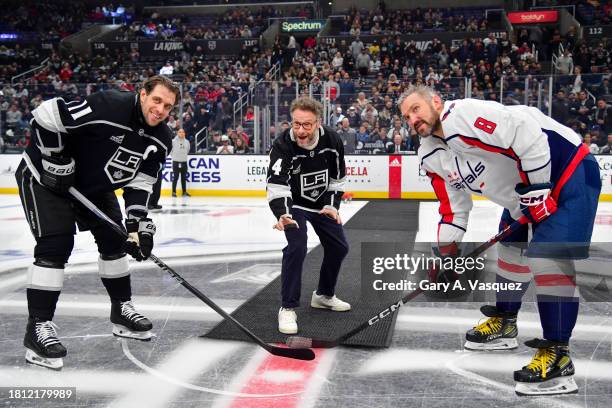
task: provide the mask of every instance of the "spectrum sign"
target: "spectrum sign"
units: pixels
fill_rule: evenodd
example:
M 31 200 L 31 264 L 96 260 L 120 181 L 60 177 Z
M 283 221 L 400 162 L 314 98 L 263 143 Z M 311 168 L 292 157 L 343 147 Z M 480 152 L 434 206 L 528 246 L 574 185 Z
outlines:
M 281 31 L 289 33 L 298 32 L 312 32 L 314 31 L 319 32 L 324 26 L 327 20 L 293 20 L 291 21 L 283 21 L 281 25 Z

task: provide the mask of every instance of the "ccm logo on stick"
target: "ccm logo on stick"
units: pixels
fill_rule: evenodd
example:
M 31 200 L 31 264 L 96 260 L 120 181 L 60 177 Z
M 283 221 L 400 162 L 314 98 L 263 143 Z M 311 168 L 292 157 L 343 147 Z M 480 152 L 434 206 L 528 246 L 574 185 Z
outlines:
M 388 308 L 379 313 L 378 315 L 372 318 L 368 321 L 368 325 L 372 325 L 383 319 L 388 316 L 394 312 L 402 306 L 402 302 L 400 299 L 397 303 L 392 305 Z

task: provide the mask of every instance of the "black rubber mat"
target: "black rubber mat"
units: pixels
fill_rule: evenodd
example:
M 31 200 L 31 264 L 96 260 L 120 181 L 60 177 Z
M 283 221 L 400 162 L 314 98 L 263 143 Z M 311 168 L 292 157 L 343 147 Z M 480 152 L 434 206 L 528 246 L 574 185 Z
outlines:
M 381 200 L 368 202 L 345 226 L 345 231 L 350 247 L 349 253 L 344 261 L 336 289 L 336 296 L 352 304 L 352 310 L 348 312 L 336 312 L 311 308 L 310 301 L 312 291 L 316 289 L 323 252 L 322 246 L 315 247 L 307 256 L 304 264 L 302 286 L 301 307 L 296 309 L 300 336 L 329 340 L 335 339 L 373 317 L 392 303 L 400 299 L 401 294 L 392 292 L 378 293 L 376 297 L 362 297 L 361 288 L 361 242 L 413 243 L 418 229 L 418 201 L 398 200 L 399 201 Z M 280 277 L 278 277 L 233 312 L 233 316 L 265 341 L 283 343 L 287 336 L 278 332 L 277 312 L 280 306 Z M 354 346 L 389 347 L 396 318 L 396 314 L 390 319 L 385 319 L 347 340 L 344 344 Z M 250 341 L 250 339 L 230 323 L 223 321 L 203 336 L 210 338 Z

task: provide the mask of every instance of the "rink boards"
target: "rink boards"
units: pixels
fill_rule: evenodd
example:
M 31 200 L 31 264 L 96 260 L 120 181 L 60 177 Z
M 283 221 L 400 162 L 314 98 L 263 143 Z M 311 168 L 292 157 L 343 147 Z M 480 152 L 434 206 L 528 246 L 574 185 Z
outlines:
M 379 198 L 430 199 L 435 198 L 429 178 L 420 168 L 417 155 L 351 155 L 345 157 L 347 178 L 345 191 L 353 193 L 355 198 Z M 191 195 L 215 196 L 260 197 L 265 196 L 266 173 L 270 158 L 266 155 L 191 155 L 188 161 L 188 189 Z M 0 155 L 0 193 L 18 193 L 14 175 L 15 171 L 21 159 L 21 155 Z M 612 155 L 596 155 L 602 178 L 602 191 L 599 201 L 612 201 Z M 168 157 L 163 170 L 162 195 L 169 195 L 171 190 L 172 170 L 172 159 Z

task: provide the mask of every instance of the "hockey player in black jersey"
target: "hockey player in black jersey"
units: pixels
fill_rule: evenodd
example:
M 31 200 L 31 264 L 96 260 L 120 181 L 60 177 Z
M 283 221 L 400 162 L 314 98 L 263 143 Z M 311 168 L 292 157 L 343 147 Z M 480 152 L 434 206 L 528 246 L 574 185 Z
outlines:
M 311 223 L 320 240 L 324 253 L 317 290 L 312 293 L 311 307 L 329 309 L 333 311 L 349 311 L 351 305 L 335 297 L 335 287 L 342 262 L 349 249 L 344 233 L 339 212 L 345 178 L 345 168 L 343 144 L 337 133 L 330 128 L 321 125 L 322 107 L 320 103 L 310 98 L 300 97 L 291 104 L 292 127 L 286 130 L 275 140 L 270 153 L 270 164 L 267 175 L 267 195 L 270 207 L 277 220 L 274 228 L 285 233 L 288 244 L 283 250 L 281 278 L 282 284 L 282 302 L 278 316 L 280 333 L 295 334 L 298 330 L 295 309 L 300 301 L 302 267 L 307 251 L 307 221 Z
M 147 216 L 148 197 L 171 147 L 171 131 L 163 122 L 180 97 L 179 88 L 165 76 L 155 76 L 146 80 L 138 93 L 107 91 L 91 94 L 84 101 L 66 102 L 61 97 L 45 101 L 32 114 L 33 137 L 16 172 L 20 196 L 27 220 L 35 239 L 34 261 L 27 273 L 27 298 L 29 317 L 24 341 L 27 362 L 61 370 L 66 350 L 58 338 L 55 325 L 52 321 L 63 282 L 64 269 L 73 248 L 75 225 L 82 231 L 91 230 L 99 250 L 99 274 L 111 300 L 111 319 L 114 335 L 145 340 L 150 339 L 152 323 L 136 311 L 132 303 L 130 277 L 127 253 L 139 261 L 146 259 L 152 252 L 155 226 Z M 129 236 L 127 241 L 119 240 L 116 233 L 69 196 L 67 192 L 73 185 L 118 224 L 123 218 L 114 190 L 122 188 L 127 218 L 125 223 Z

